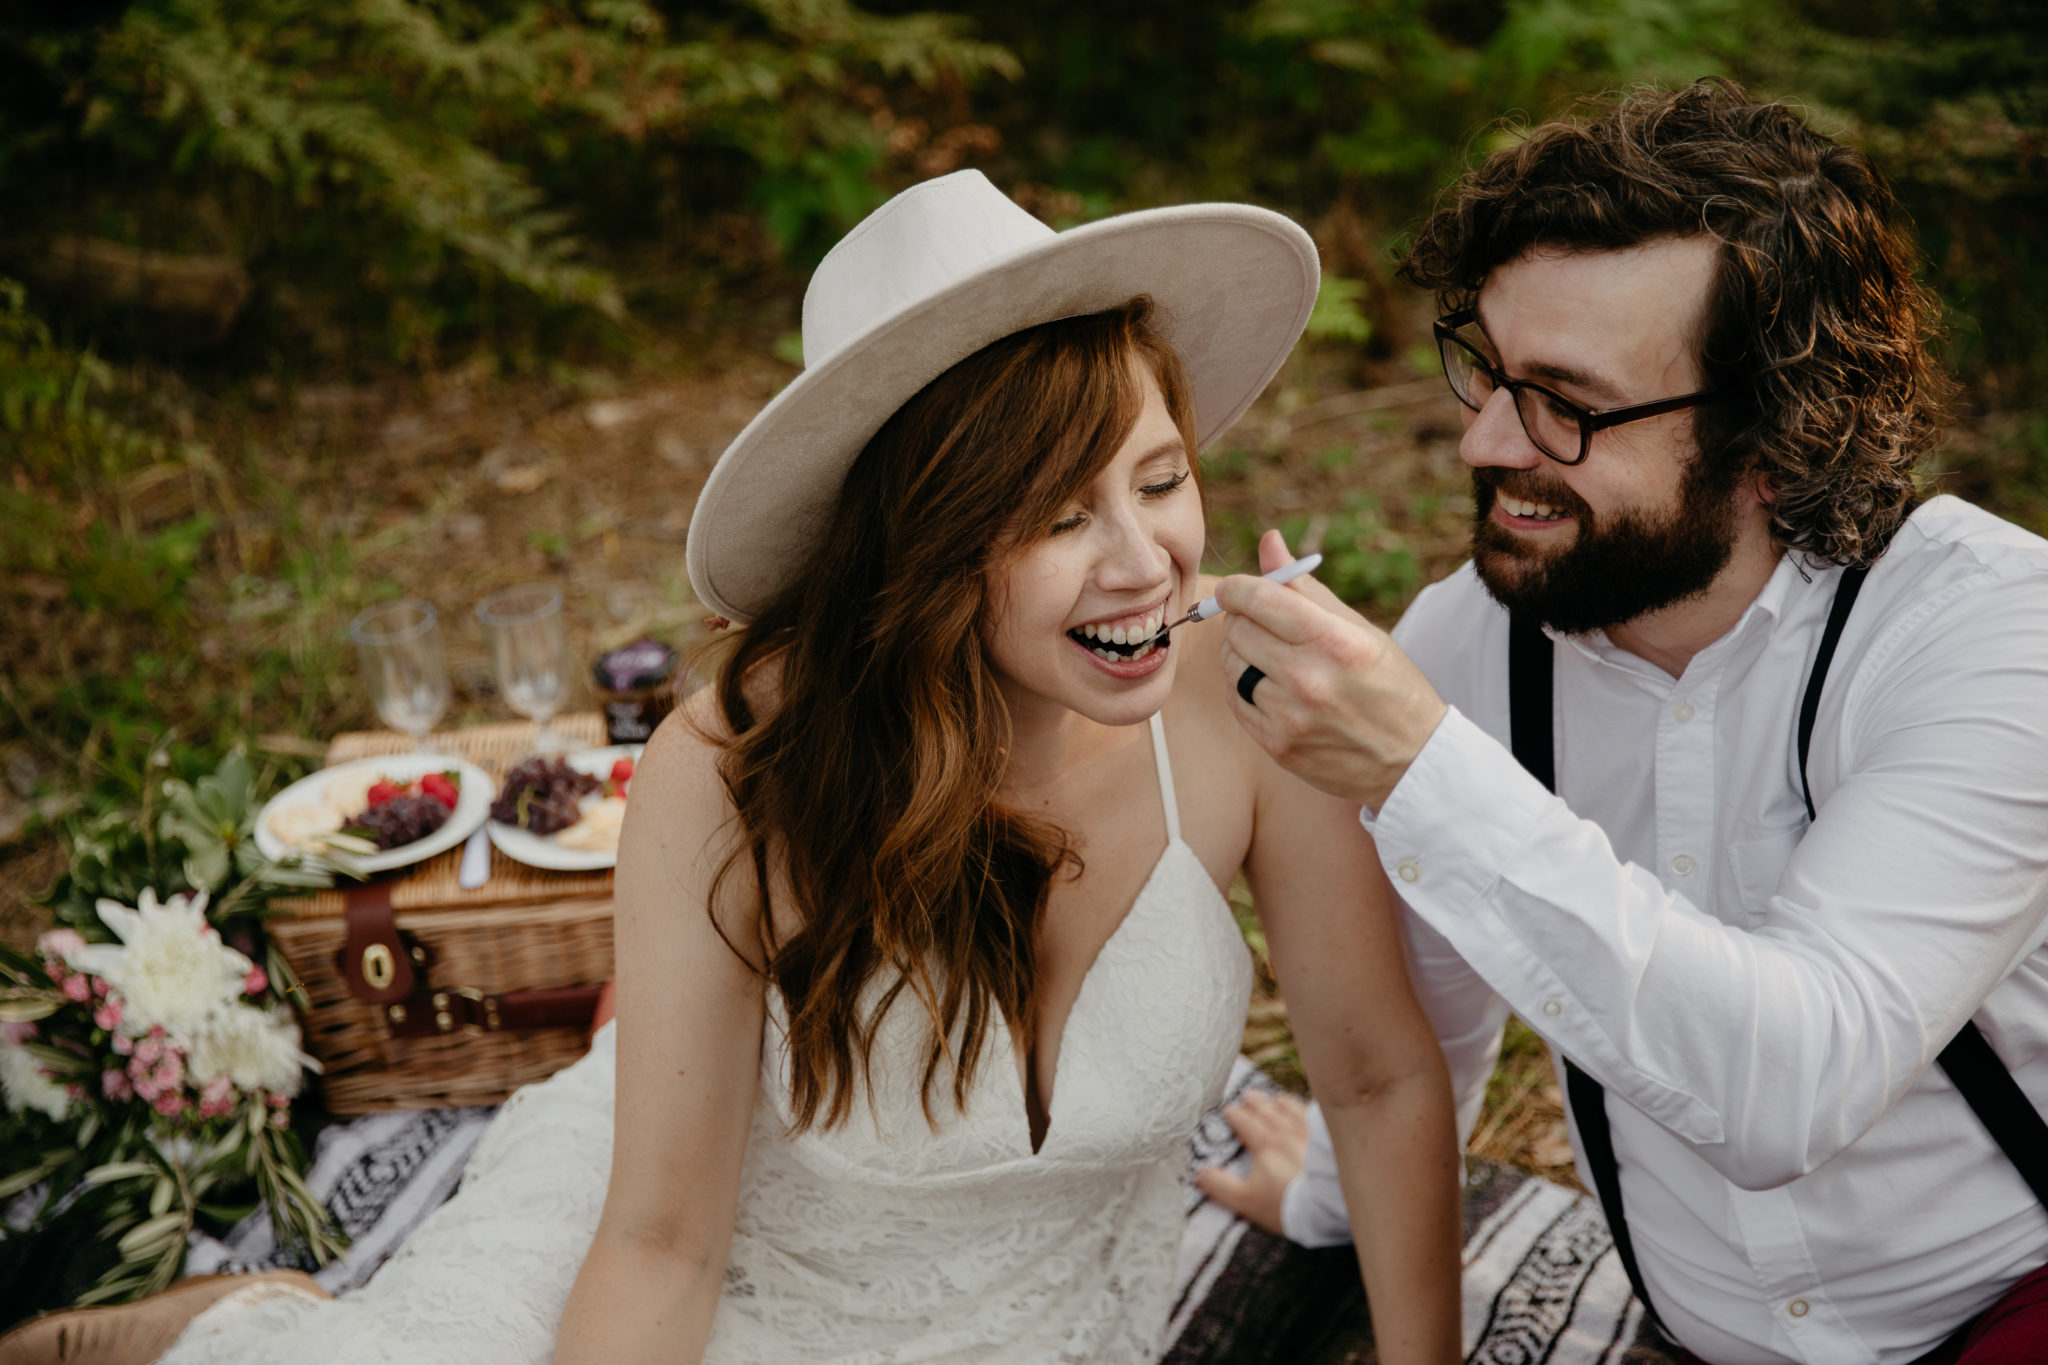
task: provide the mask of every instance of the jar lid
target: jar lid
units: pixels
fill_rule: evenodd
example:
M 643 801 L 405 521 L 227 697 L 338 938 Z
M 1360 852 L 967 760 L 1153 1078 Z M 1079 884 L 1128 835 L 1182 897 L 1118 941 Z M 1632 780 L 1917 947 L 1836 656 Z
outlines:
M 602 655 L 595 664 L 594 671 L 598 684 L 611 692 L 624 692 L 655 685 L 667 680 L 675 671 L 680 658 L 674 649 L 650 637 L 644 637 Z

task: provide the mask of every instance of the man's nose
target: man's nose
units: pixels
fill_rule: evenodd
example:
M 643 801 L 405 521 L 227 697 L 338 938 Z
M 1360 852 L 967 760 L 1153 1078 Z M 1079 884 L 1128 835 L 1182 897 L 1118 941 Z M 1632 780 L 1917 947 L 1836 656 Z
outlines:
M 1530 439 L 1522 423 L 1511 390 L 1503 388 L 1494 390 L 1476 415 L 1466 408 L 1466 428 L 1459 447 L 1461 457 L 1469 466 L 1529 468 L 1541 463 L 1545 457 Z

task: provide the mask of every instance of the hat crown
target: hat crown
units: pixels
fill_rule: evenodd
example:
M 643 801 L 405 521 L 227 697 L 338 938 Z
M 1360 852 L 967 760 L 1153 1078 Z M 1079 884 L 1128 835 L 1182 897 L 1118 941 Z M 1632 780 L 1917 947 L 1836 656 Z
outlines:
M 881 321 L 981 272 L 992 262 L 1056 236 L 1053 230 L 1019 207 L 976 170 L 963 170 L 913 186 L 872 213 L 827 254 L 812 277 L 803 302 L 802 337 L 804 366 L 811 369 Z

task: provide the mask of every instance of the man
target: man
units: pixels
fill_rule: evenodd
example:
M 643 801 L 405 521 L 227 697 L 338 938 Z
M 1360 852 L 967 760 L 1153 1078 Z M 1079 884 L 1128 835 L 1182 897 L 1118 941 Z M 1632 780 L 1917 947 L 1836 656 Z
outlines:
M 1477 513 L 1471 565 L 1424 592 L 1390 638 L 1306 580 L 1286 589 L 1243 576 L 1222 584 L 1241 723 L 1282 762 L 1314 785 L 1352 798 L 1409 913 L 1411 971 L 1452 1064 L 1469 1133 L 1511 1009 L 1564 1058 L 1579 1174 L 1601 1196 L 1627 1269 L 1666 1330 L 1709 1362 L 2048 1362 L 2048 948 L 2048 543 L 1948 496 L 1916 504 L 1914 469 L 1933 443 L 1944 382 L 1924 349 L 1933 318 L 1887 188 L 1866 159 L 1724 83 L 1674 93 L 1636 92 L 1584 125 L 1550 124 L 1467 176 L 1416 239 L 1403 272 L 1443 301 L 1439 346 L 1465 421 Z M 1304 1241 L 1335 1240 L 1343 1203 L 1322 1153 L 1294 1115 L 1270 1104 L 1240 1116 L 1260 1159 L 1250 1184 L 1212 1178 L 1209 1191 Z M 1286 559 L 1269 533 L 1263 568 Z

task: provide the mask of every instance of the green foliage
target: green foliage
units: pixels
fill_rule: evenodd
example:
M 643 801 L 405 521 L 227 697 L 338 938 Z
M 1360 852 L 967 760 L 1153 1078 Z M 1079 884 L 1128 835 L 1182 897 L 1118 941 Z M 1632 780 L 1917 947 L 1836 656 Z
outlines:
M 331 318 L 378 326 L 391 353 L 426 360 L 444 330 L 486 327 L 522 304 L 621 315 L 625 299 L 615 274 L 590 262 L 572 230 L 658 229 L 649 207 L 726 209 L 757 202 L 776 241 L 798 251 L 842 230 L 879 200 L 889 99 L 1016 69 L 1006 52 L 965 38 L 957 21 L 929 15 L 877 18 L 842 0 L 724 0 L 667 8 L 638 0 L 449 0 L 253 0 L 137 0 L 109 30 L 0 32 L 0 50 L 61 96 L 45 106 L 0 105 L 0 185 L 15 203 L 57 205 L 34 229 L 76 232 L 81 200 L 102 233 L 146 246 L 221 252 L 250 265 L 273 303 L 296 307 L 311 336 Z
M 1306 334 L 1313 338 L 1340 341 L 1362 346 L 1373 335 L 1373 323 L 1361 308 L 1361 298 L 1366 292 L 1365 283 L 1327 274 L 1322 277 L 1321 288 L 1306 326 Z
M 1399 612 L 1422 586 L 1421 566 L 1406 537 L 1387 522 L 1375 497 L 1354 490 L 1344 495 L 1341 511 L 1314 520 L 1301 515 L 1280 521 L 1279 526 L 1288 544 L 1299 546 L 1314 528 L 1321 530 L 1321 548 L 1326 560 L 1315 576 L 1345 602 L 1386 613 Z

